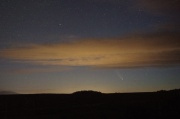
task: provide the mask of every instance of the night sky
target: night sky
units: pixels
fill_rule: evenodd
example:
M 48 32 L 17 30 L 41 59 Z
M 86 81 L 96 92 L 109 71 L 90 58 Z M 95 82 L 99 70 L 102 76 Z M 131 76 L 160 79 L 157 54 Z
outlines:
M 19 93 L 70 93 L 81 90 L 93 90 L 100 91 L 104 93 L 125 92 L 140 92 L 175 89 L 180 87 L 180 0 L 0 0 L 0 91 L 13 91 Z

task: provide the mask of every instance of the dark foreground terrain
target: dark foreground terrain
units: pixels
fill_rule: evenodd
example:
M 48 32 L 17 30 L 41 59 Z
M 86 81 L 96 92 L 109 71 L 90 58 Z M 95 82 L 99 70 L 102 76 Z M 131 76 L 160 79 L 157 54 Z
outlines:
M 103 94 L 94 92 L 80 92 L 72 94 L 47 94 L 25 95 L 0 95 L 0 119 L 75 119 L 73 118 L 82 119 L 180 119 L 180 90 L 174 90 L 172 91 L 164 91 L 149 93 L 123 93 L 107 94 Z

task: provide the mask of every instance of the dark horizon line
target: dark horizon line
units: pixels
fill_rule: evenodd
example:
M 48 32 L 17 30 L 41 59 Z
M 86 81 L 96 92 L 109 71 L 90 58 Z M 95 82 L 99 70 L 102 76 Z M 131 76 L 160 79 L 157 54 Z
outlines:
M 135 93 L 133 94 L 138 93 L 151 93 L 164 92 L 179 91 L 180 91 L 180 87 L 179 89 L 175 88 L 177 89 L 165 90 L 151 91 L 146 91 L 142 92 L 144 91 L 140 92 L 116 92 L 112 93 L 114 92 L 110 93 L 103 93 L 99 91 L 89 90 L 84 90 L 76 91 L 72 93 L 19 93 L 11 91 L 0 91 L 0 95 L 71 95 L 76 94 L 80 93 L 78 94 L 83 93 L 87 93 L 91 92 L 89 93 L 104 94 L 131 94 Z

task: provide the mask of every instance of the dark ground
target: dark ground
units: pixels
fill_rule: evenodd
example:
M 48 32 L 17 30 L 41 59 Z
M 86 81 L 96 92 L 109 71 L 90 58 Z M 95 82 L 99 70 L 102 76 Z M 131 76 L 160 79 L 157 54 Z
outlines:
M 25 95 L 0 95 L 0 119 L 76 119 L 74 118 L 81 119 L 180 119 L 180 90 L 175 90 L 173 91 L 164 91 L 149 93 L 125 93 L 103 94 L 94 92 L 86 93 L 79 92 L 81 93 L 67 94 L 47 94 Z

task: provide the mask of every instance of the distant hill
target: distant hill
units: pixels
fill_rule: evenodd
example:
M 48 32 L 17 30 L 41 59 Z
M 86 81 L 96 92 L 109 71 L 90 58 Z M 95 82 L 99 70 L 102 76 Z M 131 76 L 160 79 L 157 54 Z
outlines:
M 10 91 L 0 91 L 0 95 L 7 95 L 14 94 L 18 94 L 16 92 Z
M 88 90 L 85 90 L 81 91 L 77 91 L 71 94 L 78 95 L 101 95 L 103 93 L 96 91 Z
M 170 90 L 160 90 L 156 92 L 162 92 L 160 93 L 165 92 L 180 92 L 180 89 L 174 89 Z
M 175 92 L 180 92 L 180 89 L 172 89 L 174 90 L 170 90 L 168 91 Z

